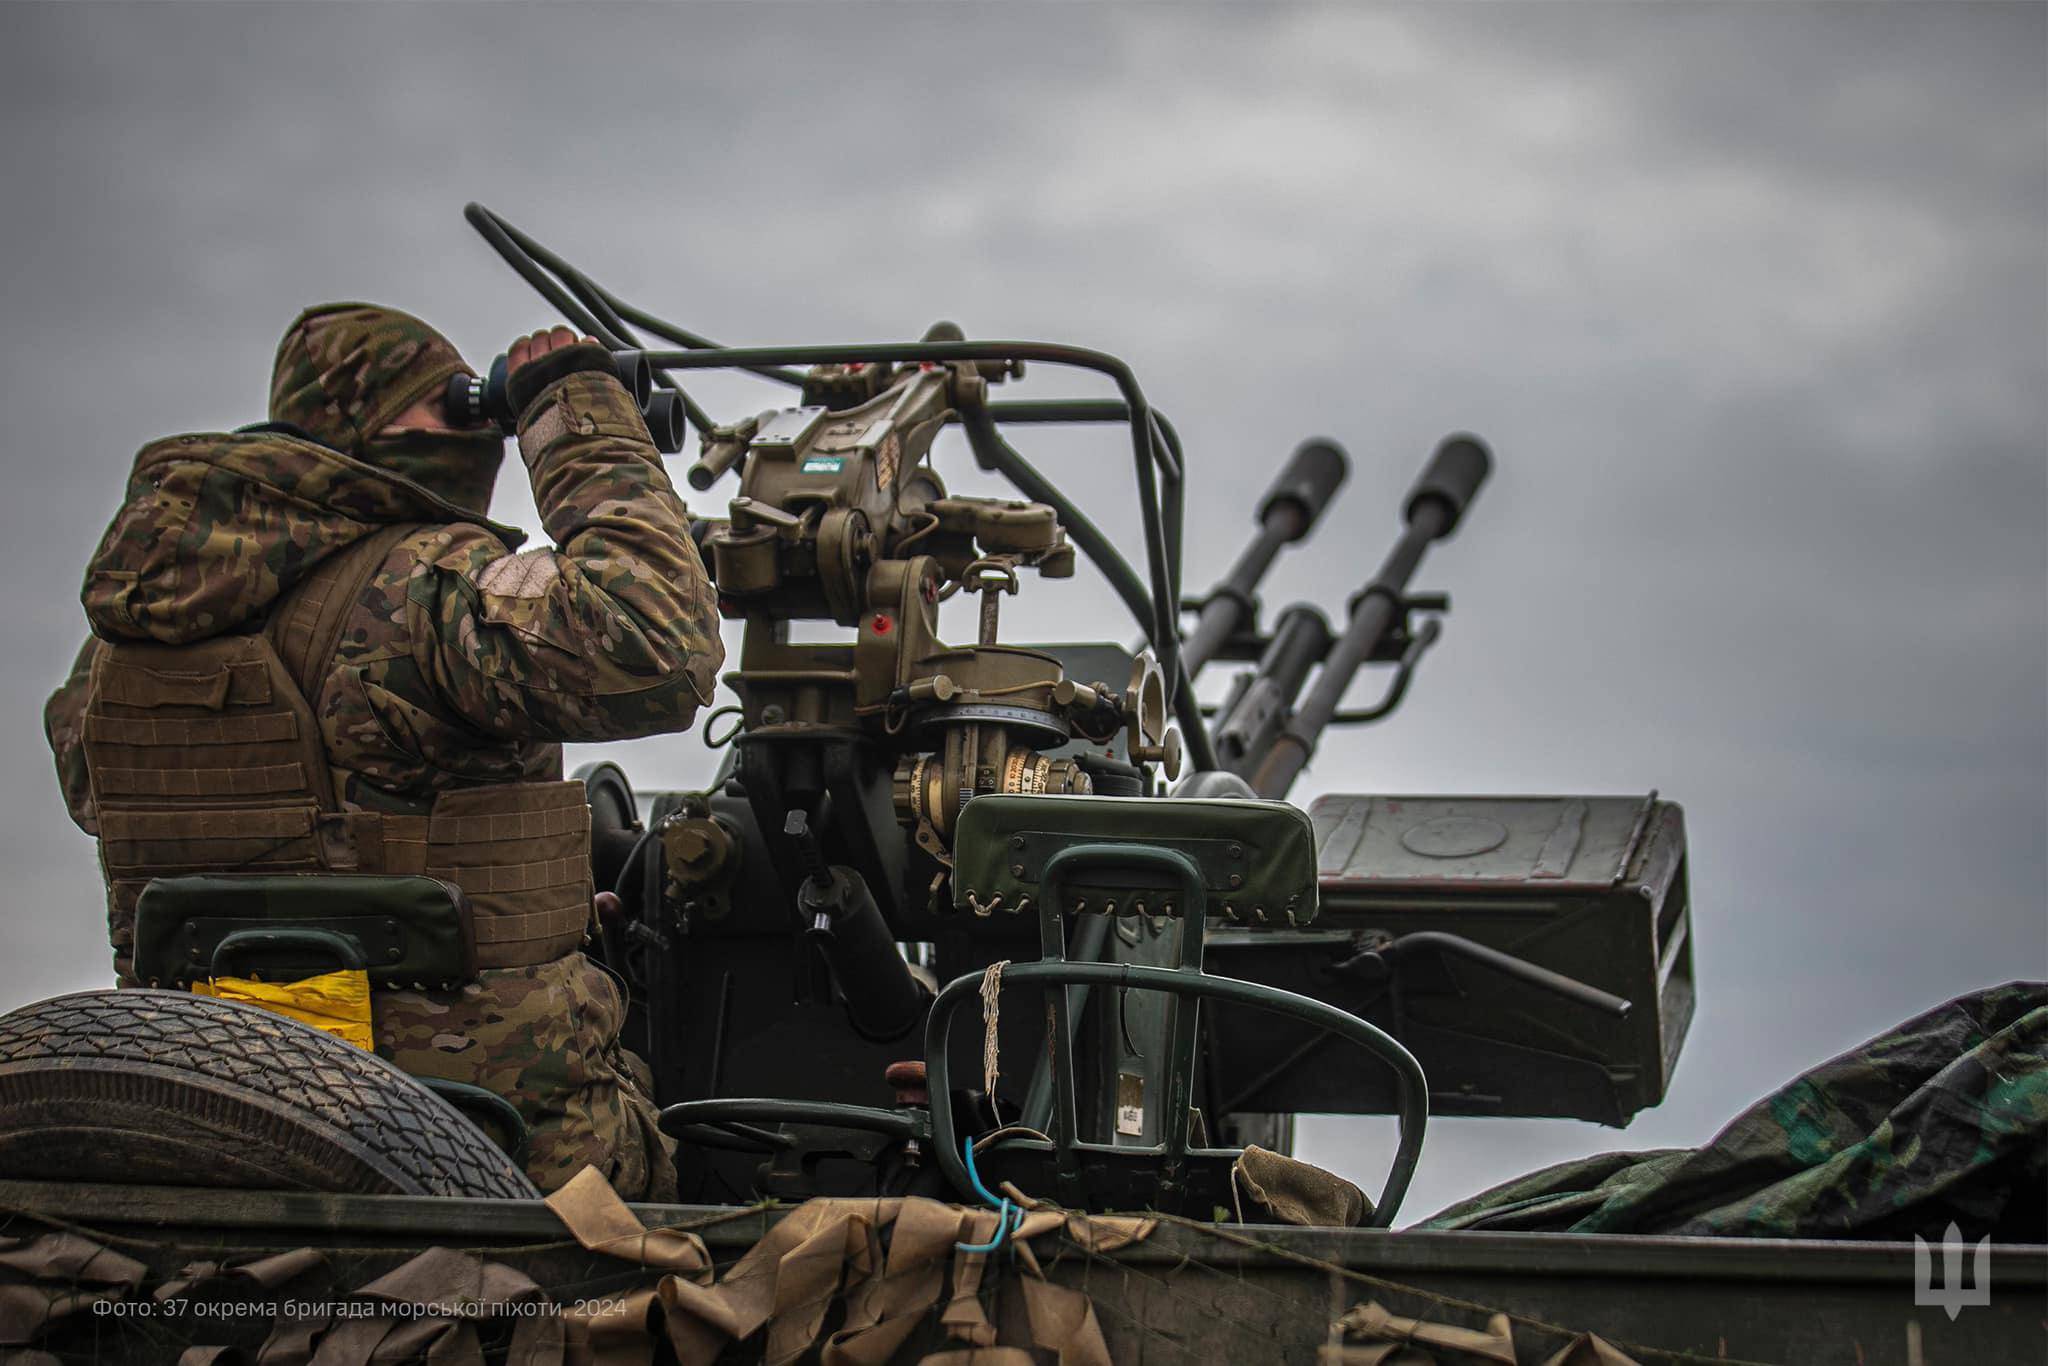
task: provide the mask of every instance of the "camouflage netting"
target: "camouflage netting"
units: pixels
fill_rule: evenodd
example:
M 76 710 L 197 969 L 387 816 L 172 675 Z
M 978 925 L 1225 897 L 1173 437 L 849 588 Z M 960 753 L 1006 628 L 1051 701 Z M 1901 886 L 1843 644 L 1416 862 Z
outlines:
M 1937 1239 L 1952 1220 L 1969 1236 L 2028 1242 L 2048 1241 L 2048 983 L 2012 983 L 1952 1000 L 1800 1076 L 1745 1112 L 1703 1148 L 1606 1154 L 1553 1166 L 1494 1188 L 1423 1221 L 1423 1228 L 1757 1237 L 1904 1239 L 1911 1234 Z

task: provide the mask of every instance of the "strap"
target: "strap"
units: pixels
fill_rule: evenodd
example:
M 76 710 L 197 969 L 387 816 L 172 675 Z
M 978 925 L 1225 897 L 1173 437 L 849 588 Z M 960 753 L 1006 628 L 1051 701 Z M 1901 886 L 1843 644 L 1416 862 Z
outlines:
M 321 563 L 294 589 L 266 623 L 265 631 L 286 669 L 310 705 L 317 706 L 320 681 L 335 657 L 351 609 L 359 602 L 372 577 L 400 542 L 429 525 L 424 523 L 402 523 L 382 527 Z

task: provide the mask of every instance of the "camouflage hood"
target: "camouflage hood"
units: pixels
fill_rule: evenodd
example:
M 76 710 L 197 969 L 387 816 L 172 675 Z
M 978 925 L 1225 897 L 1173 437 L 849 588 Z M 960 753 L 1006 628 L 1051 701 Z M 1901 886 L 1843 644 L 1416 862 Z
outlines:
M 285 331 L 274 360 L 269 403 L 269 420 L 294 426 L 322 444 L 431 488 L 457 505 L 479 514 L 486 512 L 503 450 L 502 437 L 492 428 L 460 432 L 387 434 L 386 428 L 415 403 L 440 396 L 453 376 L 474 374 L 451 342 L 422 320 L 395 308 L 345 301 L 317 306 L 301 313 Z
M 248 628 L 316 565 L 384 525 L 411 521 L 437 525 L 463 522 L 486 525 L 510 546 L 524 535 L 457 506 L 421 484 L 310 441 L 277 432 L 181 435 L 151 443 L 137 455 L 122 504 L 89 564 L 82 599 L 93 633 L 103 639 L 185 644 Z
M 367 442 L 413 404 L 438 392 L 453 375 L 473 373 L 450 342 L 421 320 L 395 309 L 363 303 L 334 303 L 306 309 L 287 328 L 274 359 L 269 408 L 271 421 L 295 424 L 320 443 L 360 458 Z

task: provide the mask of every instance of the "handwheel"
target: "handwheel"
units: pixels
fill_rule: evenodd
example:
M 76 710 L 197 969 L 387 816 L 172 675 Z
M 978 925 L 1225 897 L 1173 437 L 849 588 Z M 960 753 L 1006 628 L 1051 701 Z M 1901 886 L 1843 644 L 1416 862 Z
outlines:
M 932 1123 L 928 1111 L 914 1108 L 889 1109 L 832 1102 L 818 1102 L 773 1098 L 730 1098 L 682 1102 L 663 1108 L 659 1122 L 664 1132 L 736 1151 L 770 1153 L 795 1145 L 795 1139 L 759 1125 L 795 1123 L 860 1130 L 902 1140 L 929 1138 Z

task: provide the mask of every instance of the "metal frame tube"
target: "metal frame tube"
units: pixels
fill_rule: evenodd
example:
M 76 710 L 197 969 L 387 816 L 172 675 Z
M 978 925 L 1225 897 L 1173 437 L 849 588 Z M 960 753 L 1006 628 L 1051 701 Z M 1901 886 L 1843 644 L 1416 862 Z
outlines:
M 1133 452 L 1152 594 L 1152 638 L 1171 692 L 1178 692 L 1181 673 L 1177 612 L 1179 569 L 1174 557 L 1181 543 L 1183 471 L 1176 437 L 1155 418 L 1130 368 L 1116 357 L 1086 348 L 1033 341 L 978 341 L 968 342 L 882 343 L 724 348 L 713 350 L 647 352 L 650 363 L 663 368 L 697 369 L 888 362 L 1033 361 L 1092 370 L 1115 382 L 1129 410 Z
M 692 348 L 683 352 L 646 351 L 667 386 L 683 397 L 688 419 L 702 431 L 713 425 L 666 370 L 732 367 L 798 385 L 804 377 L 788 366 L 870 361 L 1033 360 L 1094 370 L 1113 380 L 1122 395 L 1122 401 L 1078 401 L 1026 407 L 999 405 L 1002 421 L 1126 421 L 1130 426 L 1151 585 L 1141 617 L 1161 664 L 1192 757 L 1199 766 L 1213 766 L 1213 757 L 1181 656 L 1178 622 L 1185 492 L 1181 443 L 1171 424 L 1151 409 L 1127 364 L 1107 353 L 1051 343 L 954 341 L 848 346 L 726 348 L 625 304 L 561 258 L 478 203 L 470 203 L 464 215 L 508 264 L 581 330 L 623 350 L 634 345 L 628 319 Z M 1090 555 L 1116 581 L 1110 566 L 1122 557 Z M 1118 583 L 1119 594 L 1136 613 L 1140 604 Z M 1098 531 L 1090 538 L 1107 548 Z
M 510 254 L 513 248 L 526 254 L 528 265 L 552 272 L 603 327 L 585 330 L 615 349 L 642 349 L 645 345 L 632 332 L 615 297 L 568 262 L 487 209 L 473 202 L 465 208 L 465 216 L 522 276 L 532 282 L 535 277 Z M 687 421 L 700 432 L 708 432 L 715 424 L 673 378 L 662 371 L 655 376 L 682 401 Z
M 1050 505 L 1078 548 L 1095 564 L 1150 640 L 1155 618 L 1152 599 L 1139 578 L 1108 537 L 1090 519 L 999 434 L 993 420 L 993 404 L 960 413 L 960 422 L 980 465 L 1005 476 L 1027 498 Z M 1215 768 L 1215 754 L 1207 723 L 1187 675 L 1183 657 L 1179 684 L 1171 698 L 1190 760 L 1196 769 Z M 1062 417 L 1025 420 L 1068 421 L 1116 420 Z M 1121 414 L 1125 405 L 1113 404 Z
M 1368 1022 L 1328 1004 L 1271 987 L 1181 970 L 1117 964 L 1030 963 L 1009 965 L 1004 971 L 1004 984 L 1047 987 L 1083 985 L 1148 989 L 1268 1010 L 1323 1027 L 1379 1057 L 1396 1071 L 1399 1146 L 1368 1226 L 1390 1228 L 1413 1175 L 1427 1125 L 1427 1082 L 1419 1063 L 1401 1044 Z M 929 1090 L 934 1097 L 949 1094 L 951 1073 L 945 1060 L 952 1020 L 968 1002 L 979 1002 L 980 973 L 958 977 L 939 994 L 927 1024 L 926 1051 Z M 932 1107 L 932 1148 L 946 1176 L 965 1197 L 969 1192 L 950 1107 L 941 1104 Z

